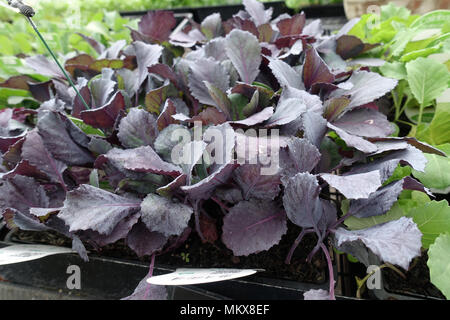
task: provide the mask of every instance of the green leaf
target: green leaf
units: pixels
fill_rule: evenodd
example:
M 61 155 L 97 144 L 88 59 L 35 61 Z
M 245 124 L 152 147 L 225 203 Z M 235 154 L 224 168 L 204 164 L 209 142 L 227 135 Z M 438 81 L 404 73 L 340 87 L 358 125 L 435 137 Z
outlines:
M 105 135 L 102 131 L 91 126 L 86 124 L 80 119 L 70 116 L 67 117 L 79 128 L 85 133 L 88 134 L 95 135 L 103 137 L 107 137 Z
M 450 10 L 438 10 L 431 12 L 421 16 L 421 17 L 416 20 L 411 24 L 411 28 L 421 29 L 428 28 L 442 28 L 442 26 L 446 24 L 450 19 Z
M 434 116 L 429 126 L 428 126 L 423 130 L 419 130 L 416 136 L 418 139 L 433 145 L 442 145 L 450 142 L 450 134 L 449 136 L 450 128 L 450 103 L 438 103 Z
M 395 17 L 399 17 L 403 19 L 408 19 L 411 13 L 411 11 L 404 7 L 397 6 L 393 3 L 389 3 L 388 5 L 381 6 L 381 18 L 383 21 Z
M 450 231 L 450 208 L 447 201 L 445 200 L 439 202 L 433 201 L 427 203 L 410 211 L 406 216 L 413 218 L 419 229 L 423 233 L 422 244 L 424 248 L 428 249 L 430 245 L 434 242 L 439 235 Z
M 407 78 L 407 73 L 405 64 L 401 62 L 395 61 L 391 63 L 386 63 L 382 66 L 378 68 L 381 72 L 383 76 L 396 79 L 399 80 L 403 80 Z
M 437 45 L 437 46 L 422 49 L 410 52 L 402 56 L 400 59 L 401 62 L 408 62 L 416 59 L 422 57 L 426 57 L 441 50 L 441 45 Z
M 385 186 L 395 181 L 401 180 L 402 179 L 406 177 L 411 175 L 412 171 L 412 168 L 408 166 L 402 167 L 404 166 L 399 165 L 394 172 L 390 178 L 385 182 L 384 182 L 383 186 Z
M 427 264 L 430 270 L 430 274 L 431 282 L 445 295 L 447 299 L 450 299 L 450 253 L 450 233 L 446 233 L 439 236 L 436 240 L 434 244 L 430 246 L 428 253 L 429 258 Z
M 449 73 L 445 66 L 431 59 L 419 58 L 406 64 L 408 82 L 414 96 L 421 106 L 425 107 L 429 105 L 445 91 L 448 87 Z
M 428 161 L 424 172 L 413 171 L 414 176 L 426 187 L 430 189 L 434 193 L 446 194 L 450 192 L 450 158 L 437 155 L 433 154 L 424 154 Z M 438 148 L 450 155 L 450 144 L 446 144 L 444 145 L 438 146 Z

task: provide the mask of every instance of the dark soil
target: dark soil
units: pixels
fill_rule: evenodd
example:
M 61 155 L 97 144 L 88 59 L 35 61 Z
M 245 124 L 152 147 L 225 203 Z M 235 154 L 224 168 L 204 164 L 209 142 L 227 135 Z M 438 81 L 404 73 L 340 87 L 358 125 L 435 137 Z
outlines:
M 430 297 L 442 299 L 446 299 L 442 294 L 430 281 L 429 269 L 427 265 L 428 256 L 426 252 L 423 252 L 422 256 L 415 259 L 412 263 L 409 271 L 405 273 L 406 279 L 403 278 L 398 274 L 392 270 L 387 268 L 383 269 L 383 274 L 385 278 L 386 288 L 388 292 L 407 295 L 412 294 L 420 295 L 426 297 Z
M 259 274 L 262 276 L 318 284 L 324 283 L 328 276 L 326 262 L 321 252 L 317 253 L 310 264 L 305 260 L 314 247 L 317 241 L 316 236 L 306 236 L 295 252 L 290 265 L 286 265 L 284 261 L 292 244 L 298 235 L 301 229 L 290 223 L 287 234 L 282 239 L 280 243 L 268 251 L 246 257 L 234 257 L 231 251 L 224 246 L 219 240 L 215 244 L 203 243 L 193 231 L 188 240 L 181 246 L 173 251 L 157 256 L 156 260 L 157 264 L 175 267 L 208 268 L 240 268 L 263 269 L 266 271 Z M 19 230 L 13 235 L 12 240 L 71 247 L 71 240 L 54 232 L 32 232 Z M 138 258 L 134 252 L 126 246 L 125 242 L 121 240 L 114 244 L 106 246 L 95 254 L 113 258 L 150 262 L 150 257 Z M 93 248 L 86 244 L 87 249 L 93 253 Z

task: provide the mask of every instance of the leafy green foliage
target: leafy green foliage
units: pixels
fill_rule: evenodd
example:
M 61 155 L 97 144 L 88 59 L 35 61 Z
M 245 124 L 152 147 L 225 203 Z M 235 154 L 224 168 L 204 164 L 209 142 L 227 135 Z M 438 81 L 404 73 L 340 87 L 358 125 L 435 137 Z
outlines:
M 450 233 L 446 233 L 438 237 L 433 245 L 431 245 L 428 253 L 429 257 L 428 264 L 430 271 L 431 282 L 442 291 L 443 294 L 450 300 L 450 274 L 448 271 L 450 268 L 450 255 L 448 254 L 450 251 Z

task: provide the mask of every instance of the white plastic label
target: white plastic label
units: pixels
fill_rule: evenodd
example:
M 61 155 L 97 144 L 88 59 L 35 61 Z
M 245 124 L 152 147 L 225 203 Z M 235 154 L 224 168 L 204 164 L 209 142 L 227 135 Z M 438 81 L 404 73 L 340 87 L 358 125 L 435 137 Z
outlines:
M 5 265 L 23 262 L 39 259 L 51 255 L 69 253 L 73 252 L 71 249 L 62 247 L 43 245 L 13 245 L 0 249 L 0 265 Z
M 240 269 L 197 269 L 181 268 L 183 269 L 178 269 L 174 272 L 166 275 L 156 276 L 147 279 L 147 283 L 158 285 L 166 285 L 170 286 L 183 285 L 190 285 L 223 281 L 228 280 L 249 276 L 254 274 L 262 270 Z

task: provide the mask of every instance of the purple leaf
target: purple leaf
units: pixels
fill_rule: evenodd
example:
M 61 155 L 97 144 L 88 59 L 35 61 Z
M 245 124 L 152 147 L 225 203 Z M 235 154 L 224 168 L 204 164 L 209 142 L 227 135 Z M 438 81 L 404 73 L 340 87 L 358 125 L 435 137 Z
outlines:
M 244 199 L 248 200 L 252 198 L 263 200 L 273 200 L 280 192 L 280 187 L 281 181 L 279 175 L 261 175 L 261 165 L 242 165 L 234 171 L 233 175 L 233 179 L 242 190 Z
M 379 171 L 374 171 L 366 173 L 342 176 L 330 174 L 320 174 L 321 178 L 325 180 L 330 186 L 336 189 L 348 199 L 356 199 L 367 198 L 381 187 L 382 183 L 381 182 L 380 175 Z
M 124 97 L 121 92 L 117 92 L 111 99 L 107 104 L 99 108 L 90 110 L 82 111 L 80 115 L 82 120 L 87 124 L 93 126 L 94 128 L 111 129 L 114 127 L 119 116 L 126 109 L 125 101 Z
M 270 22 L 273 12 L 273 8 L 268 8 L 270 9 L 265 10 L 264 5 L 260 2 L 256 0 L 243 0 L 243 3 L 247 12 L 251 17 L 257 26 Z
M 252 115 L 249 117 L 243 120 L 230 122 L 229 123 L 233 125 L 243 125 L 249 127 L 254 126 L 263 122 L 271 118 L 274 113 L 274 111 L 273 107 L 267 107 L 261 111 Z M 256 94 L 259 91 L 255 91 Z
M 82 232 L 83 239 L 85 237 L 94 242 L 97 246 L 102 247 L 107 245 L 113 243 L 117 242 L 118 240 L 126 238 L 132 228 L 138 221 L 141 215 L 140 213 L 134 213 L 120 221 L 109 235 L 103 235 L 95 231 L 89 230 Z
M 261 48 L 258 40 L 255 36 L 248 32 L 235 29 L 228 34 L 226 38 L 226 51 L 229 58 L 238 72 L 243 82 L 250 84 L 255 80 L 259 73 L 259 68 L 262 61 L 261 54 Z
M 347 106 L 346 111 L 350 111 L 357 107 L 364 105 L 384 96 L 386 94 L 392 91 L 397 85 L 398 81 L 393 79 L 383 77 L 376 73 L 364 71 L 355 71 L 347 82 L 353 86 L 350 90 L 342 89 L 338 89 L 331 94 L 331 98 L 345 96 L 351 96 L 350 100 L 351 100 L 350 104 Z
M 105 50 L 105 46 L 104 45 L 93 38 L 85 35 L 81 33 L 76 33 L 80 36 L 93 47 L 98 54 L 102 54 Z
M 212 85 L 220 91 L 224 92 L 228 90 L 230 78 L 223 66 L 218 62 L 211 59 L 200 59 L 190 65 L 189 82 L 189 87 L 193 95 L 199 102 L 204 104 L 218 107 L 217 102 L 211 96 L 205 81 L 206 81 Z
M 147 78 L 148 74 L 148 67 L 149 67 L 158 63 L 159 59 L 162 55 L 163 47 L 156 45 L 150 45 L 139 41 L 135 41 L 132 45 L 134 49 L 136 57 L 138 67 L 139 71 L 138 82 L 138 87 L 140 87 Z
M 440 156 L 447 157 L 446 153 L 441 150 L 434 147 L 424 142 L 420 141 L 419 142 L 416 138 L 410 137 L 385 137 L 383 138 L 370 138 L 368 139 L 372 142 L 391 142 L 389 141 L 395 142 L 404 141 L 408 143 L 410 145 L 420 150 L 425 153 L 435 154 Z
M 354 200 L 350 202 L 349 212 L 354 216 L 358 218 L 366 218 L 374 216 L 378 216 L 387 213 L 398 199 L 402 191 L 408 189 L 426 192 L 428 191 L 419 183 L 410 177 L 408 177 L 392 183 L 371 194 L 368 199 L 364 199 Z
M 304 132 L 304 137 L 308 140 L 315 146 L 319 149 L 325 135 L 328 130 L 327 125 L 327 121 L 320 115 L 315 112 L 307 111 L 302 116 L 302 129 Z
M 324 105 L 324 116 L 328 121 L 332 122 L 338 118 L 346 109 L 350 103 L 350 99 L 346 97 L 341 97 L 337 98 L 333 98 L 326 101 Z
M 304 13 L 303 12 L 301 13 L 296 15 L 290 18 L 284 19 L 278 22 L 277 26 L 281 35 L 283 36 L 298 35 L 302 34 L 303 29 L 306 23 L 306 18 Z
M 315 83 L 332 83 L 335 79 L 333 74 L 314 48 L 311 47 L 306 50 L 305 59 L 305 63 L 303 67 L 303 79 L 305 86 L 309 90 Z
M 84 79 L 80 80 L 78 80 L 78 85 L 76 86 L 88 106 L 92 106 L 92 99 L 91 92 L 89 88 L 87 79 L 82 78 Z M 76 117 L 77 118 L 81 118 L 81 112 L 87 109 L 86 108 L 86 107 L 79 97 L 78 95 L 75 95 L 73 99 L 72 106 L 72 116 Z
M 65 183 L 62 174 L 68 167 L 62 162 L 54 159 L 53 157 L 45 147 L 42 139 L 38 133 L 36 129 L 27 134 L 26 138 L 22 147 L 22 158 L 30 163 L 30 164 L 46 174 L 52 182 L 60 183 L 63 188 L 65 188 Z
M 180 236 L 187 227 L 193 212 L 193 207 L 180 203 L 176 203 L 167 198 L 153 194 L 149 194 L 143 201 L 141 205 L 141 219 L 150 231 L 160 233 L 167 237 L 174 236 Z
M 360 39 L 354 36 L 350 35 L 343 35 L 338 37 L 336 43 L 336 53 L 340 56 L 345 60 L 359 56 L 359 55 L 376 47 L 380 44 L 367 44 L 363 43 Z
M 342 228 L 338 229 L 335 234 L 338 246 L 350 242 L 360 241 L 368 248 L 385 262 L 400 266 L 406 270 L 409 270 L 409 265 L 413 258 L 421 255 L 422 241 L 421 243 L 422 234 L 415 223 L 411 218 L 403 217 L 397 220 L 375 226 L 367 229 L 355 231 L 348 231 Z
M 187 181 L 187 176 L 186 174 L 182 174 L 172 181 L 172 182 L 165 186 L 161 187 L 156 190 L 159 195 L 167 197 L 170 196 L 182 186 L 186 185 Z
M 390 136 L 394 132 L 394 128 L 385 115 L 373 109 L 359 109 L 347 113 L 332 124 L 350 134 L 363 137 L 381 137 Z
M 56 63 L 52 61 L 47 59 L 44 55 L 38 55 L 36 56 L 30 57 L 25 59 L 25 63 L 39 74 L 53 78 L 65 79 L 64 75 L 58 67 Z
M 226 163 L 217 169 L 211 174 L 206 178 L 199 182 L 190 186 L 186 186 L 180 187 L 191 199 L 196 200 L 204 200 L 209 199 L 212 194 L 217 187 L 226 183 L 231 176 L 234 170 L 238 165 L 234 163 Z
M 71 121 L 63 115 L 59 113 L 51 112 L 46 111 L 42 114 L 37 124 L 38 130 L 41 137 L 47 150 L 53 155 L 55 159 L 59 160 L 69 165 L 83 165 L 94 162 L 93 156 L 85 148 L 89 141 L 88 137 Z
M 35 207 L 48 207 L 49 203 L 49 199 L 45 192 L 44 188 L 32 178 L 18 175 L 12 178 L 0 180 L 0 210 L 2 211 L 8 208 L 11 208 L 25 214 L 29 213 L 30 208 Z
M 307 140 L 295 137 L 288 140 L 288 147 L 280 151 L 280 166 L 282 169 L 282 175 L 288 177 L 292 177 L 299 173 L 311 172 L 317 165 L 320 161 L 321 155 L 318 149 Z
M 164 84 L 163 86 L 149 91 L 146 95 L 145 98 L 145 106 L 146 110 L 152 113 L 156 114 L 160 114 L 161 110 L 161 109 L 167 98 L 168 93 L 170 85 L 168 84 Z
M 171 99 L 167 99 L 164 106 L 162 111 L 157 120 L 157 122 L 158 130 L 161 131 L 165 128 L 171 124 L 176 124 L 179 122 L 172 118 L 173 115 L 177 114 L 176 106 L 175 105 Z
M 301 90 L 305 89 L 301 75 L 296 72 L 292 67 L 285 62 L 281 60 L 277 59 L 270 59 L 269 67 L 272 71 L 277 80 L 281 86 L 286 87 L 290 87 Z
M 168 162 L 164 162 L 150 146 L 139 147 L 139 148 L 123 150 L 115 148 L 111 150 L 105 155 L 100 156 L 115 163 L 127 170 L 138 172 L 159 174 L 172 176 L 175 177 L 182 174 L 182 169 Z
M 88 185 L 81 185 L 80 187 L 68 193 L 63 208 L 58 216 L 70 227 L 70 231 L 91 230 L 96 231 L 103 235 L 110 235 L 117 226 L 119 222 L 134 212 L 138 211 L 140 207 L 141 201 L 139 200 L 122 197 L 95 187 Z
M 271 127 L 288 124 L 299 118 L 302 114 L 306 112 L 307 107 L 302 100 L 294 98 L 290 98 L 282 101 L 279 103 L 275 110 L 275 112 L 267 122 L 265 127 Z
M 156 232 L 151 232 L 146 226 L 143 222 L 139 222 L 134 225 L 127 237 L 127 243 L 130 248 L 140 257 L 147 255 L 151 255 L 158 251 L 162 250 L 164 246 L 169 239 L 160 233 Z
M 132 294 L 120 300 L 168 300 L 168 293 L 165 286 L 154 285 L 147 283 L 147 275 L 138 285 Z
M 148 72 L 151 73 L 156 74 L 160 76 L 165 79 L 169 79 L 174 86 L 178 88 L 180 88 L 178 78 L 174 71 L 167 65 L 163 64 L 155 64 L 148 68 Z
M 209 93 L 210 97 L 214 103 L 212 105 L 216 106 L 227 118 L 228 119 L 232 119 L 232 115 L 231 114 L 232 110 L 231 102 L 227 96 L 224 92 L 207 81 L 204 81 L 204 84 L 207 89 Z
M 252 20 L 248 19 L 244 19 L 240 17 L 235 16 L 224 22 L 224 27 L 226 34 L 229 34 L 232 30 L 236 29 L 244 31 L 246 31 L 252 34 L 256 37 L 259 37 L 259 31 L 256 25 Z
M 163 42 L 168 40 L 172 30 L 176 25 L 176 21 L 173 12 L 167 11 L 150 11 L 142 17 L 138 25 L 139 27 L 139 32 L 146 36 L 146 37 L 152 41 L 159 42 Z
M 202 21 L 201 25 L 201 29 L 202 31 L 208 39 L 211 39 L 216 38 L 221 36 L 223 32 L 222 21 L 220 13 L 215 13 L 208 16 Z
M 328 123 L 328 128 L 334 130 L 347 145 L 347 146 L 356 148 L 356 149 L 361 151 L 365 153 L 373 153 L 377 151 L 378 149 L 376 145 L 358 136 L 347 133 L 346 131 L 339 128 L 335 126 L 330 123 Z
M 224 220 L 222 240 L 227 247 L 232 250 L 235 256 L 246 256 L 268 250 L 279 242 L 281 238 L 287 231 L 287 227 L 285 215 L 282 209 L 277 206 L 274 202 L 248 201 L 242 201 L 232 208 L 229 213 L 225 216 Z
M 90 87 L 93 99 L 94 108 L 99 108 L 103 106 L 107 103 L 111 96 L 113 92 L 116 85 L 116 82 L 111 79 L 114 74 L 114 70 L 105 67 L 102 71 L 102 77 L 97 79 L 93 79 L 91 82 Z
M 3 211 L 3 217 L 5 221 L 8 228 L 11 229 L 18 228 L 22 230 L 33 231 L 46 231 L 50 229 L 44 225 L 38 218 L 30 214 L 25 214 L 15 209 L 11 208 L 8 208 Z
M 212 58 L 217 61 L 223 61 L 228 59 L 226 54 L 225 45 L 226 47 L 226 42 L 225 38 L 221 37 L 219 38 L 212 39 L 212 40 L 205 44 L 204 48 L 205 56 L 208 58 Z
M 53 90 L 52 89 L 53 85 L 53 81 L 49 79 L 49 81 L 38 83 L 29 83 L 29 90 L 34 98 L 40 102 L 44 102 L 51 99 L 53 94 Z
M 157 122 L 154 116 L 147 111 L 135 108 L 131 108 L 127 116 L 122 119 L 119 125 L 119 131 L 117 135 L 120 141 L 125 148 L 134 148 L 144 146 L 152 146 L 158 134 Z
M 295 224 L 304 228 L 309 228 L 314 227 L 321 231 L 326 230 L 329 225 L 336 217 L 336 208 L 330 204 L 318 198 L 321 190 L 321 189 L 315 176 L 308 173 L 299 173 L 292 178 L 284 180 L 285 192 L 283 198 L 283 202 L 288 218 Z

